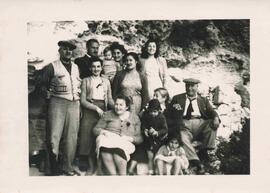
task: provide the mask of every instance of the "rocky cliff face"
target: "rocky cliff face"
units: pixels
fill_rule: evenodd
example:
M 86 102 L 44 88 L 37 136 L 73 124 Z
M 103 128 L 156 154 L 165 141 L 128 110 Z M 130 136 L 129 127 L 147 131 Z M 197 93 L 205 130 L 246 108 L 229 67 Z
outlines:
M 222 123 L 218 131 L 218 135 L 227 138 L 232 131 L 241 129 L 241 118 L 243 115 L 243 110 L 241 106 L 241 98 L 235 91 L 235 86 L 242 82 L 242 74 L 249 71 L 249 20 L 184 20 L 180 21 L 168 20 L 158 21 L 97 21 L 75 22 L 33 23 L 28 23 L 29 51 L 29 57 L 33 57 L 37 56 L 45 60 L 37 64 L 30 63 L 40 69 L 57 57 L 57 41 L 64 39 L 72 39 L 77 46 L 74 54 L 74 58 L 81 56 L 85 53 L 85 42 L 91 38 L 96 38 L 100 43 L 100 54 L 109 43 L 116 41 L 125 45 L 126 49 L 130 51 L 140 52 L 141 47 L 146 41 L 150 33 L 154 33 L 161 41 L 161 55 L 165 57 L 167 61 L 169 69 L 169 73 L 174 79 L 170 79 L 170 86 L 169 91 L 171 96 L 185 91 L 184 90 L 183 78 L 192 77 L 201 79 L 200 92 L 216 104 L 215 107 L 221 117 Z M 219 94 L 217 100 L 216 88 L 218 85 Z M 175 78 L 181 81 L 175 83 Z

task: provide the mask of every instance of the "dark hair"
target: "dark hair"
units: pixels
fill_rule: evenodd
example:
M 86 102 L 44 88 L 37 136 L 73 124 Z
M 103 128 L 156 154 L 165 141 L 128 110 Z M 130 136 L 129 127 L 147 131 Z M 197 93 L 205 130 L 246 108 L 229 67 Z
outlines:
M 168 90 L 165 88 L 161 87 L 156 89 L 155 88 L 154 93 L 157 92 L 159 92 L 160 93 L 162 97 L 166 97 L 165 104 L 166 108 L 168 108 L 170 102 L 170 98 Z
M 128 108 L 129 111 L 130 109 L 131 102 L 130 98 L 124 95 L 120 94 L 121 95 L 117 95 L 114 99 L 115 102 L 117 99 L 121 99 L 125 101 L 126 105 Z
M 90 39 L 86 42 L 86 47 L 88 48 L 93 42 L 94 44 L 94 42 L 99 44 L 98 40 L 96 39 Z
M 118 49 L 123 53 L 121 54 L 126 55 L 127 52 L 123 45 L 122 45 L 117 42 L 113 42 L 110 47 L 112 51 L 116 49 Z
M 180 134 L 176 134 L 172 135 L 168 135 L 167 142 L 167 144 L 171 141 L 175 139 L 176 139 L 181 147 L 183 144 L 183 142 Z
M 105 47 L 103 51 L 103 55 L 105 55 L 106 52 L 111 51 L 112 53 L 112 50 L 110 46 L 106 46 L 108 47 Z
M 100 62 L 102 68 L 103 64 L 103 62 L 100 58 L 96 56 L 92 56 L 90 59 L 90 68 L 91 68 L 93 63 L 96 62 Z M 91 75 L 92 75 L 91 69 L 90 71 Z M 103 69 L 101 73 L 102 75 L 103 71 Z
M 141 55 L 142 58 L 148 58 L 149 56 L 147 49 L 148 45 L 153 42 L 156 44 L 156 53 L 154 55 L 155 58 L 159 57 L 160 53 L 160 49 L 159 42 L 157 39 L 151 38 L 145 43 L 146 44 L 142 47 L 141 52 L 142 52 Z
M 126 62 L 128 56 L 132 56 L 136 62 L 136 69 L 137 71 L 141 71 L 141 63 L 140 63 L 138 54 L 134 52 L 128 52 L 125 56 L 124 54 L 123 61 Z

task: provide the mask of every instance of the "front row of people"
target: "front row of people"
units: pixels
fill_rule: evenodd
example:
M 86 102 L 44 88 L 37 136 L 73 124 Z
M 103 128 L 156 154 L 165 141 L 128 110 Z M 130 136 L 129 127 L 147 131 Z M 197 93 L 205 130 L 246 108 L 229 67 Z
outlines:
M 59 159 L 59 151 L 63 146 L 62 157 L 62 170 L 65 175 L 79 175 L 73 166 L 77 144 L 77 137 L 79 132 L 79 155 L 83 155 L 89 164 L 87 174 L 92 175 L 97 167 L 106 175 L 126 175 L 128 170 L 132 174 L 140 156 L 140 149 L 146 150 L 149 162 L 149 173 L 162 174 L 184 174 L 190 164 L 197 166 L 198 173 L 203 173 L 203 168 L 192 142 L 197 139 L 202 141 L 202 155 L 207 158 L 207 151 L 214 148 L 216 132 L 220 121 L 217 114 L 212 108 L 208 100 L 197 94 L 199 80 L 193 79 L 185 79 L 186 87 L 186 93 L 174 96 L 170 105 L 168 91 L 164 88 L 159 88 L 154 91 L 154 98 L 146 105 L 136 92 L 134 92 L 127 88 L 119 95 L 113 94 L 113 102 L 110 81 L 101 76 L 102 60 L 93 58 L 90 66 L 91 76 L 84 78 L 81 85 L 77 65 L 71 61 L 72 53 L 76 46 L 66 41 L 59 41 L 59 47 L 60 60 L 45 67 L 42 77 L 42 84 L 45 84 L 51 96 L 49 104 L 48 117 L 50 136 L 50 146 L 57 162 Z M 117 78 L 115 82 L 122 82 L 118 87 L 114 85 L 113 90 L 129 83 L 134 86 L 134 91 L 143 86 L 142 77 L 134 70 L 137 62 L 136 56 L 127 54 L 127 69 L 132 69 L 125 72 L 125 76 Z M 136 104 L 143 104 L 146 106 L 140 113 Z M 133 84 L 138 78 L 140 86 Z M 82 116 L 80 121 L 80 103 Z

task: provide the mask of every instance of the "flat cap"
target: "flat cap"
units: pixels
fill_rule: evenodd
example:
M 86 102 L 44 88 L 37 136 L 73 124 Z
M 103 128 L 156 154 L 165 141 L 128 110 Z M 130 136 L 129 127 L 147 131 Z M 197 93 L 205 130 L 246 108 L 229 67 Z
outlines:
M 68 47 L 72 50 L 74 50 L 76 47 L 76 45 L 75 45 L 69 41 L 59 41 L 58 44 L 58 46 Z
M 187 84 L 189 83 L 190 84 L 196 84 L 200 83 L 200 80 L 192 78 L 186 78 L 188 79 L 184 79 L 183 82 Z

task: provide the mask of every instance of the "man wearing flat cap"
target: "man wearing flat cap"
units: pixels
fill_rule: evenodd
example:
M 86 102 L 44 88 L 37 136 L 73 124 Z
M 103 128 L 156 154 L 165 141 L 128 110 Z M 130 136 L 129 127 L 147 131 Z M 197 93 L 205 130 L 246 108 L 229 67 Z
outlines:
M 50 134 L 49 139 L 52 153 L 58 163 L 60 163 L 59 168 L 65 175 L 78 175 L 73 168 L 73 160 L 74 160 L 77 143 L 77 137 L 79 126 L 80 110 L 80 105 L 79 101 L 80 97 L 80 90 L 81 80 L 79 77 L 79 71 L 77 65 L 71 61 L 73 50 L 77 47 L 69 41 L 58 41 L 60 59 L 57 60 L 44 67 L 41 79 L 41 83 L 47 90 L 50 96 L 48 110 L 48 129 Z M 59 149 L 63 149 L 62 156 L 62 160 L 59 160 Z M 58 171 L 54 171 L 53 175 L 57 175 Z M 63 146 L 60 148 L 60 139 Z
M 219 125 L 220 121 L 218 114 L 214 111 L 207 98 L 203 97 L 198 94 L 198 85 L 201 81 L 191 78 L 182 80 L 185 83 L 186 93 L 181 94 L 174 96 L 170 105 L 169 109 L 169 114 L 170 118 L 173 123 L 175 132 L 180 132 L 186 154 L 189 160 L 191 165 L 194 165 L 197 169 L 197 174 L 202 174 L 205 172 L 202 164 L 200 159 L 206 159 L 208 154 L 208 150 L 213 150 L 215 147 L 216 132 Z M 198 156 L 195 149 L 192 145 L 193 141 L 198 141 L 202 142 L 202 148 L 199 153 L 200 156 Z
M 91 57 L 98 57 L 99 45 L 99 44 L 98 40 L 94 39 L 90 39 L 86 42 L 86 46 L 87 52 L 83 57 L 76 58 L 74 62 L 78 65 L 79 70 L 80 74 L 80 78 L 82 79 L 86 77 L 90 76 L 91 72 L 90 71 L 90 66 L 92 62 L 91 61 Z

